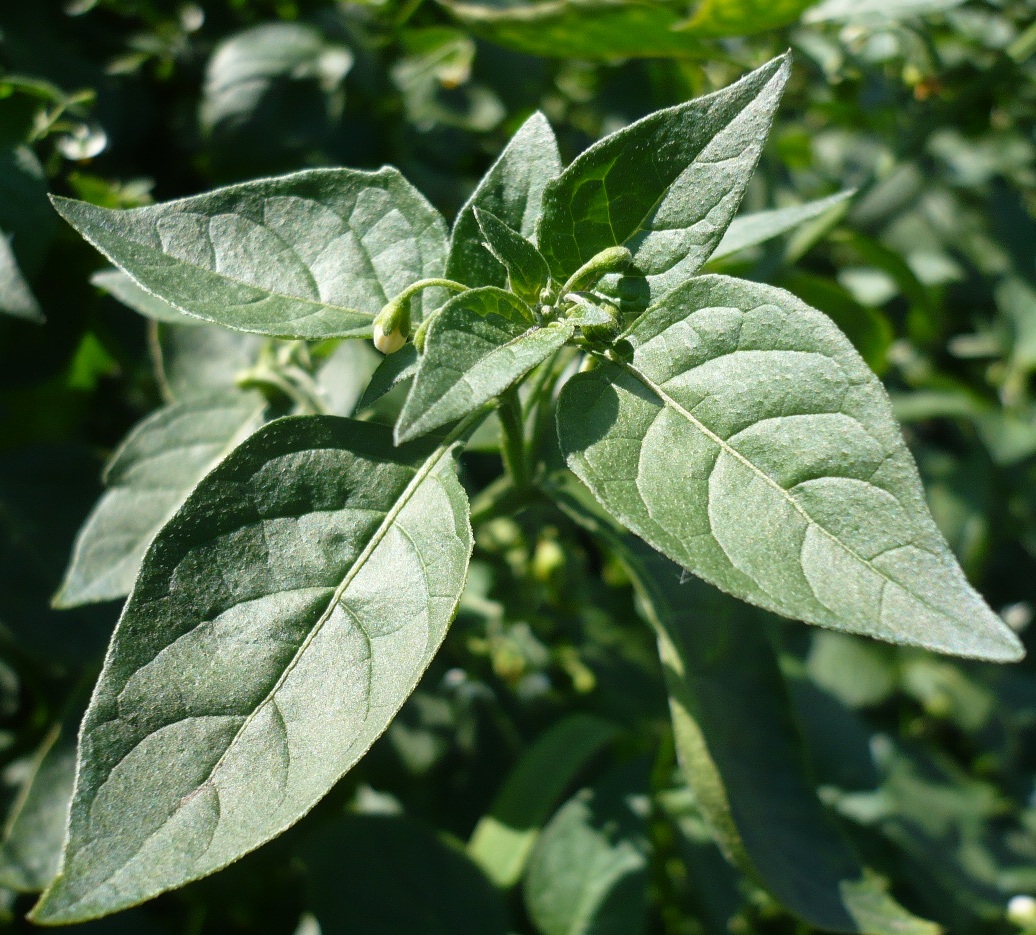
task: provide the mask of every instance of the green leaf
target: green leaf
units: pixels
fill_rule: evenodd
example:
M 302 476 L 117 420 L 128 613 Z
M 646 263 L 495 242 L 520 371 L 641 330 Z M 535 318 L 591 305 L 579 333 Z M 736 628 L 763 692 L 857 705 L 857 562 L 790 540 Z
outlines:
M 54 205 L 66 220 L 141 287 L 188 314 L 238 330 L 293 338 L 370 337 L 373 318 L 388 300 L 419 279 L 441 276 L 445 259 L 445 226 L 437 211 L 393 168 L 384 168 L 374 172 L 340 169 L 318 169 L 232 186 L 182 200 L 123 211 L 110 210 L 55 196 Z M 422 297 L 426 313 L 435 307 L 427 292 Z
M 540 735 L 519 761 L 498 793 L 488 813 L 479 820 L 469 842 L 468 852 L 496 885 L 504 888 L 513 886 L 520 878 L 541 830 L 559 799 L 585 764 L 616 738 L 618 731 L 616 726 L 596 716 L 572 713 Z
M 731 36 L 742 36 L 784 26 L 797 20 L 804 10 L 814 4 L 817 0 L 701 0 L 694 14 L 680 29 L 693 33 L 697 37 L 717 38 Z
M 530 322 L 528 308 L 512 294 L 492 286 L 468 291 L 450 300 L 431 322 L 415 379 L 396 425 L 397 441 L 407 441 L 464 416 L 500 394 L 535 366 L 559 349 L 574 333 L 572 325 L 563 320 L 540 327 Z
M 65 723 L 58 722 L 47 734 L 31 761 L 30 768 L 7 821 L 0 850 L 0 885 L 22 892 L 39 892 L 47 886 L 57 871 L 64 839 L 74 778 L 77 722 Z
M 829 819 L 806 777 L 806 762 L 777 661 L 765 634 L 765 616 L 686 576 L 679 567 L 600 516 L 595 505 L 587 505 L 585 495 L 559 479 L 552 484 L 552 494 L 566 512 L 608 544 L 629 573 L 637 591 L 640 610 L 657 633 L 680 765 L 717 843 L 728 859 L 764 884 L 785 907 L 819 929 L 870 935 L 935 935 L 939 927 L 911 915 L 884 892 L 882 884 L 858 863 Z
M 835 195 L 798 205 L 741 215 L 733 219 L 709 260 L 715 261 L 774 238 L 841 205 L 855 194 L 855 190 L 848 190 Z
M 546 118 L 538 111 L 523 124 L 488 171 L 458 214 L 453 228 L 446 270 L 446 277 L 473 286 L 506 286 L 506 270 L 482 244 L 482 234 L 474 212 L 476 208 L 490 212 L 524 237 L 533 240 L 541 211 L 542 194 L 547 183 L 561 172 L 561 163 L 554 134 Z
M 314 834 L 301 854 L 308 866 L 307 882 L 308 906 L 319 922 L 321 935 L 383 935 L 409 933 L 424 935 L 505 935 L 509 930 L 506 908 L 500 895 L 458 846 L 443 841 L 411 818 L 379 815 L 347 816 Z
M 781 56 L 722 91 L 650 115 L 593 145 L 572 163 L 545 191 L 537 241 L 556 278 L 562 281 L 606 247 L 625 246 L 633 253 L 633 278 L 643 277 L 651 295 L 657 297 L 698 270 L 716 247 L 732 219 L 757 162 L 789 71 L 789 57 Z
M 346 47 L 327 43 L 319 30 L 303 24 L 282 22 L 264 24 L 241 32 L 220 43 L 208 65 L 203 96 L 199 111 L 200 124 L 206 134 L 232 133 L 253 118 L 262 106 L 270 110 L 270 98 L 279 85 L 290 82 L 311 81 L 327 94 L 337 89 L 352 67 L 353 55 Z M 279 102 L 283 106 L 293 103 L 290 98 Z
M 371 406 L 396 386 L 413 378 L 417 372 L 419 361 L 419 355 L 413 343 L 408 343 L 398 351 L 382 358 L 356 405 L 356 411 L 361 411 Z
M 443 639 L 459 600 L 472 544 L 466 498 L 453 470 L 451 441 L 394 448 L 388 428 L 337 417 L 310 416 L 278 419 L 252 436 L 203 480 L 153 542 L 116 631 L 83 727 L 69 835 L 61 872 L 32 913 L 36 922 L 63 924 L 111 913 L 218 870 L 289 827 L 310 809 L 369 748 L 408 697 Z
M 261 424 L 265 403 L 257 393 L 221 393 L 163 407 L 138 424 L 120 446 L 105 469 L 104 480 L 107 489 L 80 530 L 64 580 L 54 600 L 55 606 L 68 608 L 87 603 L 117 599 L 129 594 L 149 544 L 201 479 Z
M 646 929 L 648 868 L 647 816 L 649 809 L 644 772 L 638 766 L 617 769 L 593 788 L 583 789 L 562 806 L 544 830 L 533 853 L 525 880 L 524 897 L 529 915 L 542 935 L 636 935 Z
M 24 278 L 19 268 L 8 238 L 0 230 L 0 312 L 16 317 L 39 323 L 45 320 L 38 302 Z
M 474 213 L 480 228 L 486 239 L 485 245 L 491 253 L 507 270 L 507 287 L 529 303 L 536 303 L 542 290 L 550 280 L 550 273 L 545 260 L 533 244 L 490 212 L 475 207 Z
M 41 269 L 56 230 L 56 220 L 47 204 L 47 180 L 45 171 L 35 154 L 28 146 L 18 145 L 13 147 L 0 147 L 0 228 L 9 238 L 19 268 L 26 277 L 33 278 Z
M 640 57 L 683 57 L 704 55 L 703 47 L 695 38 L 677 30 L 686 20 L 686 4 L 644 0 L 516 0 L 505 4 L 481 0 L 438 0 L 439 4 L 477 35 L 496 43 L 529 54 L 560 58 L 610 59 Z
M 192 326 L 161 324 L 156 327 L 157 339 L 151 346 L 153 360 L 160 384 L 166 389 L 169 398 L 181 401 L 195 397 L 209 395 L 220 390 L 237 390 L 237 377 L 243 371 L 253 366 L 268 339 L 255 335 L 234 331 L 192 319 Z
M 612 515 L 671 559 L 731 594 L 778 613 L 808 622 L 959 655 L 1003 661 L 1021 658 L 1021 643 L 967 582 L 929 514 L 913 460 L 897 429 L 884 388 L 829 319 L 783 290 L 720 276 L 701 276 L 674 290 L 625 332 L 629 358 L 607 362 L 567 383 L 558 402 L 559 437 L 570 466 Z
M 164 323 L 188 326 L 204 326 L 204 321 L 186 314 L 141 287 L 125 273 L 115 267 L 97 272 L 90 279 L 92 284 L 106 291 L 123 304 L 147 318 Z
M 810 305 L 823 309 L 826 314 L 852 343 L 870 368 L 878 374 L 884 374 L 888 366 L 888 353 L 895 337 L 892 326 L 882 312 L 857 301 L 850 292 L 838 283 L 828 278 L 795 268 L 787 271 L 778 277 L 774 284 L 785 288 Z
M 867 23 L 878 25 L 886 25 L 900 20 L 942 12 L 961 5 L 965 0 L 825 0 L 808 11 L 803 18 L 806 23 L 834 22 Z

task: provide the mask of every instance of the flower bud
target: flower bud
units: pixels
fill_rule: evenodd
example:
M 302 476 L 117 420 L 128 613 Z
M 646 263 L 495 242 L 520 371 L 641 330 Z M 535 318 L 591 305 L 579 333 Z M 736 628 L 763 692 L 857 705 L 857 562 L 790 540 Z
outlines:
M 376 316 L 373 323 L 373 344 L 382 354 L 391 354 L 401 349 L 409 336 L 411 327 L 410 297 L 393 299 Z

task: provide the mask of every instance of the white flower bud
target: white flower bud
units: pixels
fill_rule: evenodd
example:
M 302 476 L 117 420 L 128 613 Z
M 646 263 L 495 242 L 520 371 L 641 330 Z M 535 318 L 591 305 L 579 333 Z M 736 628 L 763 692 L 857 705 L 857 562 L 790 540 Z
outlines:
M 402 348 L 406 342 L 406 336 L 398 329 L 386 332 L 379 321 L 374 323 L 373 330 L 373 343 L 377 350 L 387 355 L 394 353 Z

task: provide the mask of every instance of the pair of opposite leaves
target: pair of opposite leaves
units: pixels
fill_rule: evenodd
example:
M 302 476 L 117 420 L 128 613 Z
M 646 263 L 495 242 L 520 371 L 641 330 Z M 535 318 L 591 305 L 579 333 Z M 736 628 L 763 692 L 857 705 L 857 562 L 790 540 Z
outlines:
M 919 480 L 876 378 L 829 319 L 780 290 L 719 276 L 695 276 L 727 230 L 756 163 L 788 72 L 781 58 L 716 94 L 652 115 L 595 145 L 563 172 L 546 121 L 528 122 L 461 212 L 450 240 L 440 216 L 394 171 L 316 170 L 123 213 L 58 199 L 61 214 L 143 288 L 191 315 L 250 332 L 301 338 L 368 336 L 377 310 L 415 281 L 444 275 L 481 287 L 505 287 L 503 268 L 481 247 L 475 208 L 490 212 L 535 244 L 558 282 L 608 246 L 628 247 L 634 269 L 625 282 L 648 308 L 623 334 L 625 355 L 600 355 L 596 368 L 569 380 L 558 403 L 558 433 L 570 465 L 610 514 L 670 558 L 737 596 L 798 619 L 959 654 L 998 659 L 1018 658 L 1020 643 L 968 585 L 926 510 Z M 154 540 L 124 612 L 84 724 L 68 840 L 60 872 L 33 914 L 40 923 L 74 922 L 121 909 L 220 868 L 295 823 L 363 754 L 407 698 L 442 640 L 460 598 L 471 548 L 467 501 L 451 463 L 459 435 L 395 446 L 387 428 L 333 417 L 300 417 L 276 421 L 251 437 L 204 479 Z M 469 344 L 462 319 L 451 330 L 437 320 L 417 372 L 446 373 Z M 461 406 L 471 412 L 504 388 L 498 379 L 478 383 Z M 458 337 L 454 351 L 441 361 L 435 334 Z M 433 312 L 443 299 L 429 289 L 416 314 Z M 511 384 L 536 364 L 532 354 L 507 373 Z M 463 383 L 481 357 L 452 375 Z

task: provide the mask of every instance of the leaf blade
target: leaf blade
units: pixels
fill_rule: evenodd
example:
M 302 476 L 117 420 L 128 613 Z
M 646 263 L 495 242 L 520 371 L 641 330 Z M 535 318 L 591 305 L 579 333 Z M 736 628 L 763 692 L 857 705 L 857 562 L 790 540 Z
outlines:
M 130 591 L 149 543 L 183 502 L 195 484 L 261 423 L 265 402 L 255 393 L 221 393 L 163 407 L 140 423 L 121 444 L 104 472 L 107 490 L 91 512 L 77 536 L 69 565 L 53 605 L 64 608 L 125 597 Z
M 115 211 L 53 196 L 54 207 L 74 228 L 145 290 L 189 315 L 239 330 L 275 336 L 309 339 L 370 336 L 372 319 L 389 299 L 417 280 L 441 275 L 445 260 L 446 228 L 439 214 L 396 170 L 387 167 L 374 172 L 343 169 L 318 169 L 231 186 L 193 197 L 126 211 Z M 432 299 L 422 296 L 426 313 Z
M 790 69 L 790 59 L 783 55 L 719 92 L 650 115 L 600 141 L 581 154 L 544 192 L 544 209 L 538 230 L 539 248 L 561 282 L 600 251 L 613 246 L 627 246 L 633 255 L 631 279 L 644 278 L 652 296 L 658 296 L 698 270 L 708 258 L 731 221 L 756 164 Z
M 570 466 L 614 517 L 670 558 L 734 596 L 794 619 L 954 654 L 1005 661 L 1020 658 L 1021 643 L 968 584 L 928 512 L 914 463 L 895 425 L 884 388 L 829 319 L 782 290 L 720 276 L 700 276 L 672 292 L 633 324 L 624 337 L 633 350 L 632 363 L 607 363 L 568 382 L 559 401 L 559 436 Z M 677 472 L 665 468 L 677 456 Z
M 99 917 L 215 871 L 279 833 L 308 811 L 379 736 L 412 689 L 441 642 L 458 603 L 472 544 L 466 497 L 452 469 L 452 443 L 394 448 L 387 428 L 336 417 L 294 417 L 275 421 L 251 437 L 202 482 L 154 542 L 123 616 L 84 724 L 76 789 L 63 868 L 32 914 L 45 924 Z
M 451 236 L 446 276 L 474 287 L 483 286 L 507 287 L 506 273 L 503 267 L 481 244 L 481 230 L 474 213 L 476 208 L 488 211 L 530 240 L 534 238 L 540 214 L 543 191 L 550 180 L 561 172 L 561 160 L 552 128 L 544 115 L 537 112 L 522 125 L 487 172 L 457 216 Z
M 860 864 L 826 814 L 809 780 L 800 732 L 793 719 L 783 677 L 764 629 L 768 622 L 762 613 L 739 606 L 731 598 L 684 574 L 681 568 L 614 524 L 572 479 L 558 474 L 547 487 L 564 512 L 604 542 L 629 573 L 638 597 L 638 611 L 656 632 L 680 766 L 716 842 L 728 860 L 762 882 L 784 906 L 810 924 L 826 930 L 875 935 L 936 935 L 940 927 L 911 915 L 884 892 L 881 883 Z
M 408 441 L 467 414 L 501 393 L 563 345 L 573 335 L 572 324 L 561 321 L 542 326 L 535 325 L 526 317 L 527 311 L 513 295 L 492 286 L 464 292 L 445 305 L 430 324 L 425 346 L 412 387 L 396 425 L 397 441 Z

